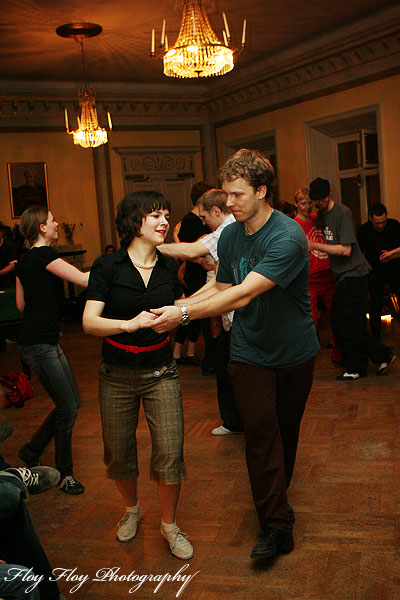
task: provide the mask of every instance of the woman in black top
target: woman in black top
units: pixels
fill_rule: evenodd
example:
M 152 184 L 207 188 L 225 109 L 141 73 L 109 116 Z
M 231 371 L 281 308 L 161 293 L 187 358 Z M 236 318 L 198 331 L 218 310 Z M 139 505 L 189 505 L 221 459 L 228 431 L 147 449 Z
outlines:
M 68 362 L 58 342 L 60 325 L 59 308 L 59 277 L 83 287 L 87 286 L 89 273 L 83 273 L 62 259 L 50 244 L 58 239 L 57 222 L 46 208 L 37 206 L 24 211 L 21 218 L 20 231 L 29 243 L 31 249 L 24 254 L 17 266 L 16 291 L 16 301 L 18 309 L 25 312 L 18 336 L 18 343 L 21 357 L 34 371 L 56 406 L 29 442 L 19 450 L 18 455 L 28 466 L 38 465 L 40 456 L 52 438 L 55 437 L 55 464 L 61 475 L 60 489 L 69 494 L 81 494 L 84 490 L 82 484 L 73 477 L 71 441 L 72 431 L 80 401 L 78 393 Z
M 185 468 L 183 458 L 183 417 L 181 391 L 175 363 L 167 333 L 157 334 L 150 328 L 155 318 L 149 309 L 171 303 L 182 295 L 182 288 L 177 278 L 177 262 L 158 253 L 156 247 L 164 242 L 169 226 L 170 203 L 164 195 L 157 192 L 143 191 L 127 195 L 119 205 L 116 223 L 121 240 L 121 249 L 109 256 L 99 257 L 92 267 L 83 319 L 84 330 L 88 333 L 104 337 L 102 355 L 103 361 L 99 369 L 100 381 L 99 392 L 104 448 L 104 458 L 108 477 L 114 480 L 126 504 L 126 512 L 118 524 L 117 538 L 122 542 L 134 538 L 142 514 L 137 495 L 138 467 L 136 445 L 136 429 L 141 398 L 152 439 L 151 478 L 155 480 L 162 513 L 161 532 L 168 542 L 172 553 L 179 558 L 188 559 L 193 555 L 193 548 L 175 522 L 176 509 Z

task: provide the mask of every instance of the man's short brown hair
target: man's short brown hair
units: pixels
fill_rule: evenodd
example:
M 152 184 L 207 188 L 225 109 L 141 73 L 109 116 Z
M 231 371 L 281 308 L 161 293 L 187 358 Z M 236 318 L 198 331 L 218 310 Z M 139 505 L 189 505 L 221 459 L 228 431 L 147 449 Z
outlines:
M 216 206 L 220 209 L 222 213 L 227 214 L 231 211 L 226 207 L 227 195 L 222 189 L 212 188 L 203 194 L 199 199 L 197 204 L 202 205 L 205 211 L 210 212 L 213 207 Z
M 261 186 L 265 185 L 267 189 L 265 199 L 271 198 L 273 184 L 274 172 L 273 168 L 269 161 L 259 151 L 242 148 L 229 158 L 219 171 L 219 176 L 221 181 L 232 181 L 239 178 L 243 179 L 256 190 Z

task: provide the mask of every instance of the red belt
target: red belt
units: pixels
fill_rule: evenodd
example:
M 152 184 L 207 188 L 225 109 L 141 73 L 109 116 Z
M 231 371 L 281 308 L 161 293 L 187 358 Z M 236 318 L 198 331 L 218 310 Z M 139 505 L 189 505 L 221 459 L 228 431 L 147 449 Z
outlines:
M 121 344 L 115 341 L 108 337 L 104 337 L 105 341 L 114 346 L 124 350 L 129 353 L 134 353 L 136 354 L 144 352 L 151 352 L 159 349 L 165 346 L 169 341 L 169 336 L 161 342 L 157 344 L 142 347 L 138 346 L 133 346 Z

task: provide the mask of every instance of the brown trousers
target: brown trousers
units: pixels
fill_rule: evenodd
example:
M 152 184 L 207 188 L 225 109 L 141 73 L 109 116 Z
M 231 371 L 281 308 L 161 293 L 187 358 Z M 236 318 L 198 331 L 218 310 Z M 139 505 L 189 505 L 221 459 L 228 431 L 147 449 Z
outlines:
M 229 367 L 234 387 L 236 405 L 244 426 L 246 442 L 246 459 L 253 497 L 261 527 L 271 526 L 284 531 L 291 531 L 291 525 L 287 518 L 287 490 L 292 476 L 297 449 L 300 425 L 307 399 L 311 389 L 313 377 L 314 359 L 310 359 L 304 363 L 291 367 L 274 369 L 231 361 Z

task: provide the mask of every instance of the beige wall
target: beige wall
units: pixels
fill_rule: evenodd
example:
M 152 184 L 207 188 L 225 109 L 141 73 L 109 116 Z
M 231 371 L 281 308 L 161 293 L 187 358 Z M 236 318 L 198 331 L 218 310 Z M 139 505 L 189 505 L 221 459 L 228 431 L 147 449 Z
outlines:
M 71 137 L 63 133 L 12 133 L 0 135 L 0 162 L 4 174 L 0 178 L 0 219 L 6 224 L 12 226 L 20 220 L 11 218 L 10 201 L 7 172 L 7 162 L 47 162 L 47 170 L 49 207 L 56 220 L 60 223 L 64 222 L 82 224 L 81 228 L 76 229 L 74 235 L 74 243 L 80 243 L 87 251 L 84 260 L 84 264 L 90 264 L 100 252 L 100 248 L 98 236 L 98 223 L 96 207 L 96 197 L 93 173 L 92 153 L 74 145 Z M 60 227 L 59 234 L 61 243 L 65 242 L 64 235 Z
M 7 162 L 47 162 L 49 205 L 51 211 L 58 222 L 82 223 L 82 227 L 75 230 L 74 237 L 75 243 L 80 243 L 87 251 L 84 260 L 85 266 L 90 266 L 94 260 L 102 251 L 100 244 L 96 191 L 93 166 L 92 151 L 73 145 L 72 137 L 64 133 L 4 133 L 0 137 L 0 163 L 4 172 L 0 179 L 0 220 L 11 227 L 20 220 L 11 218 L 9 189 L 8 185 Z M 196 131 L 176 131 L 136 132 L 114 132 L 110 134 L 108 149 L 110 158 L 113 198 L 116 206 L 124 194 L 121 161 L 119 156 L 111 149 L 115 146 L 200 146 L 200 133 Z M 195 161 L 195 178 L 202 178 L 202 163 L 200 152 Z M 60 244 L 66 241 L 60 228 Z
M 400 219 L 400 170 L 399 166 L 400 146 L 400 75 L 389 78 L 271 112 L 221 127 L 217 129 L 218 157 L 221 164 L 225 159 L 225 145 L 229 146 L 230 141 L 256 135 L 261 132 L 275 130 L 276 139 L 280 200 L 290 200 L 297 187 L 309 185 L 306 161 L 305 122 L 374 105 L 380 105 L 382 120 L 382 150 L 383 162 L 382 169 L 384 197 L 390 216 Z
M 200 131 L 124 131 L 122 132 L 113 132 L 109 145 L 110 163 L 111 167 L 114 202 L 115 207 L 124 196 L 124 185 L 122 169 L 121 158 L 116 152 L 111 149 L 114 147 L 132 147 L 137 149 L 148 147 L 165 147 L 188 146 L 201 146 Z M 202 160 L 200 152 L 195 158 L 195 179 L 202 179 Z

